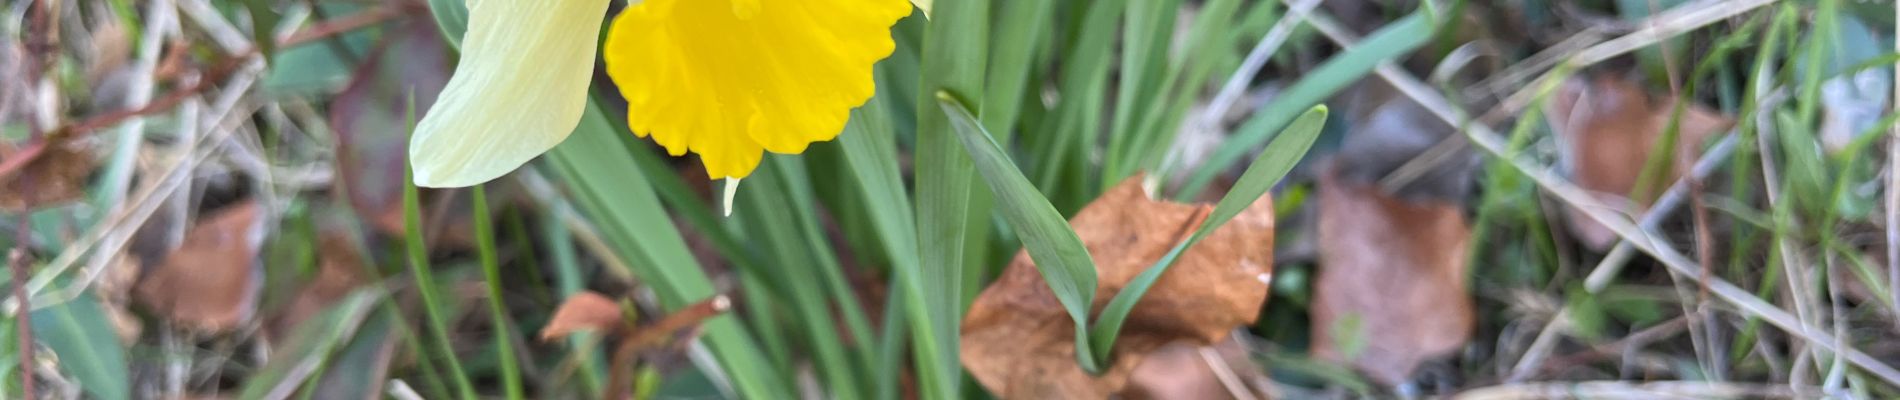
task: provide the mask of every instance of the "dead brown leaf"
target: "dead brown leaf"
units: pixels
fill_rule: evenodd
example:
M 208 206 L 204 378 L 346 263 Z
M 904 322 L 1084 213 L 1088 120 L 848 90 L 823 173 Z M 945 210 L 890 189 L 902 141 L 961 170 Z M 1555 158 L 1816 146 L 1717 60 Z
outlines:
M 1318 191 L 1320 264 L 1313 290 L 1311 327 L 1314 352 L 1322 358 L 1349 363 L 1383 384 L 1394 385 L 1405 381 L 1422 361 L 1452 352 L 1466 343 L 1473 329 L 1473 306 L 1465 287 L 1466 253 L 1471 232 L 1457 203 L 1437 202 L 1413 203 L 1385 194 L 1372 183 L 1353 182 L 1340 178 L 1330 168 L 1322 174 Z
M 159 266 L 149 268 L 134 289 L 135 299 L 168 320 L 186 328 L 216 333 L 229 331 L 250 318 L 258 289 L 258 277 L 254 268 L 262 238 L 261 207 L 253 201 L 246 201 L 222 209 L 204 219 L 188 233 L 181 247 L 167 256 Z
M 1699 104 L 1688 104 L 1681 118 L 1676 150 L 1665 176 L 1650 179 L 1648 187 L 1638 188 L 1640 177 L 1670 122 L 1677 99 L 1672 96 L 1653 96 L 1634 82 L 1610 76 L 1598 76 L 1567 81 L 1545 107 L 1551 126 L 1564 143 L 1560 151 L 1573 180 L 1606 204 L 1623 207 L 1621 211 L 1632 214 L 1641 212 L 1678 178 L 1687 172 L 1706 140 L 1728 129 L 1733 120 Z M 1571 232 L 1584 244 L 1599 251 L 1604 250 L 1616 240 L 1615 234 L 1575 209 L 1568 209 Z M 1633 192 L 1642 194 L 1641 198 L 1628 198 Z
M 97 163 L 87 147 L 78 142 L 63 140 L 61 136 L 49 136 L 42 142 L 17 147 L 9 144 L 0 144 L 0 165 L 7 165 L 6 161 L 19 157 L 34 157 L 29 153 L 38 152 L 43 153 L 20 166 L 18 171 L 0 171 L 0 211 L 17 212 L 77 200 L 83 196 L 88 178 L 97 167 Z
M 1223 340 L 1234 327 L 1253 322 L 1268 293 L 1267 281 L 1272 263 L 1273 216 L 1270 198 L 1264 197 L 1186 253 L 1162 276 L 1133 309 L 1112 352 L 1116 357 L 1101 376 L 1091 376 L 1076 365 L 1073 324 L 1025 252 L 1019 252 L 1006 271 L 977 297 L 962 325 L 961 360 L 987 389 L 1005 398 L 1102 398 L 1123 391 L 1130 374 L 1151 350 L 1179 341 L 1205 345 Z M 1140 186 L 1141 175 L 1123 181 L 1079 212 L 1070 222 L 1095 260 L 1098 276 L 1095 307 L 1100 308 L 1134 278 L 1194 230 L 1212 207 L 1151 200 Z
M 624 330 L 628 322 L 619 304 L 606 296 L 590 291 L 583 291 L 565 299 L 549 322 L 540 333 L 541 340 L 550 341 L 562 339 L 576 332 L 589 331 L 605 334 L 611 334 Z

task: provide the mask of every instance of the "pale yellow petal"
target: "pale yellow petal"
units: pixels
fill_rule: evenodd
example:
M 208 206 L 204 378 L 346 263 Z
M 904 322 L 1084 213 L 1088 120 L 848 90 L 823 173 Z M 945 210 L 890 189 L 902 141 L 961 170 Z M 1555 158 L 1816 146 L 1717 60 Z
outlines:
M 614 22 L 602 51 L 607 69 L 629 102 L 628 124 L 636 135 L 651 137 L 675 156 L 690 151 L 701 156 L 710 178 L 744 177 L 755 168 L 763 152 L 800 153 L 812 142 L 831 140 L 842 130 L 852 108 L 862 105 L 875 91 L 871 66 L 894 49 L 888 28 L 912 10 L 906 0 L 646 0 L 627 9 Z
M 930 16 L 933 0 L 910 0 L 917 8 L 923 12 L 926 18 Z
M 562 141 L 575 128 L 584 110 L 596 52 L 595 40 L 609 0 L 482 0 L 469 2 L 469 23 L 462 42 L 462 56 L 454 74 L 434 105 L 419 123 L 408 148 L 417 186 L 458 187 L 483 183 L 508 173 Z

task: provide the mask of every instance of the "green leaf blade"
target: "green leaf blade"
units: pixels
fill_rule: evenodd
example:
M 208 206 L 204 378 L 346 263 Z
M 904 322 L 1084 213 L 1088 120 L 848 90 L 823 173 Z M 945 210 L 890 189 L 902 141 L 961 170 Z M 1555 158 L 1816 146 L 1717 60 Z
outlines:
M 1321 132 L 1329 110 L 1325 105 L 1320 105 L 1308 109 L 1268 145 L 1191 236 L 1178 244 L 1116 294 L 1104 308 L 1090 331 L 1089 350 L 1097 360 L 1108 360 L 1120 330 L 1134 306 L 1183 253 L 1253 204 L 1286 176 L 1308 152 Z
M 938 103 L 950 119 L 960 142 L 995 197 L 1005 221 L 1015 230 L 1045 280 L 1076 324 L 1079 343 L 1085 343 L 1088 317 L 1097 281 L 1095 266 L 1084 244 L 1058 211 L 1015 166 L 1004 153 L 1002 148 L 982 128 L 981 124 L 960 102 L 947 92 L 938 92 Z M 1085 369 L 1093 370 L 1095 366 L 1085 357 L 1083 363 Z M 1088 352 L 1078 352 L 1080 357 Z

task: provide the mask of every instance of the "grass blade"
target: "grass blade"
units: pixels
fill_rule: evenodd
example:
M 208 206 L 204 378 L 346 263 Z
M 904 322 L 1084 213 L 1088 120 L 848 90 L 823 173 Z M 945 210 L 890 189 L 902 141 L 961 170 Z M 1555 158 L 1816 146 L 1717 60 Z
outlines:
M 1432 17 L 1431 5 L 1426 5 L 1413 13 L 1376 31 L 1359 44 L 1351 47 L 1328 60 L 1277 96 L 1261 111 L 1238 128 L 1197 170 L 1193 171 L 1176 194 L 1177 199 L 1185 200 L 1195 196 L 1222 171 L 1257 145 L 1267 140 L 1269 134 L 1284 127 L 1304 111 L 1371 72 L 1378 64 L 1407 53 L 1425 43 L 1436 29 L 1437 23 Z
M 804 207 L 810 204 L 810 198 L 801 199 L 787 187 L 786 156 L 768 156 L 758 171 L 746 180 L 747 192 L 739 196 L 738 205 L 742 209 L 731 218 L 740 222 L 749 242 L 757 244 L 771 262 L 778 263 L 760 271 L 766 279 L 778 281 L 787 288 L 786 297 L 780 299 L 796 314 L 796 325 L 804 330 L 806 342 L 801 345 L 814 359 L 817 374 L 825 380 L 828 394 L 842 400 L 863 398 L 855 369 L 835 325 L 828 300 L 834 293 L 828 293 L 824 282 L 810 268 L 837 270 L 835 259 L 827 266 L 815 252 L 830 251 L 824 247 L 808 247 L 807 236 L 799 219 L 810 219 L 816 210 Z M 787 210 L 788 198 L 796 210 Z
M 1096 271 L 1087 249 L 1059 212 L 1011 162 L 997 143 L 983 130 L 979 121 L 956 99 L 946 92 L 939 92 L 938 102 L 956 129 L 961 143 L 996 198 L 1005 221 L 1015 230 L 1045 280 L 1076 324 L 1079 345 L 1086 343 L 1087 323 L 1096 285 Z M 1088 352 L 1077 352 L 1079 359 L 1085 370 L 1098 371 L 1099 366 Z
M 950 90 L 970 96 L 982 96 L 989 41 L 990 0 L 950 0 L 936 4 L 925 32 L 921 62 L 920 97 L 917 107 L 916 148 L 934 150 L 915 152 L 916 198 L 918 217 L 918 271 L 900 277 L 905 280 L 902 288 L 922 295 L 911 300 L 916 303 L 911 313 L 916 359 L 923 398 L 948 399 L 960 397 L 961 375 L 958 347 L 959 327 L 963 306 L 962 282 L 971 246 L 987 241 L 988 208 L 986 199 L 978 199 L 971 187 L 974 178 L 970 159 L 957 152 L 942 150 L 957 146 L 949 117 L 939 110 L 928 97 L 941 90 Z
M 999 3 L 996 7 L 986 89 L 986 111 L 981 117 L 986 129 L 995 135 L 999 143 L 1009 143 L 1025 99 L 1034 98 L 1024 91 L 1032 74 L 1036 71 L 1034 58 L 1038 41 L 1050 31 L 1049 26 L 1058 1 L 1010 1 Z
M 888 101 L 892 98 L 886 93 L 873 98 L 855 112 L 838 139 L 846 168 L 862 199 L 861 211 L 868 215 L 869 224 L 894 272 L 892 287 L 902 289 L 892 291 L 889 300 L 877 364 L 872 370 L 875 399 L 894 399 L 899 386 L 897 374 L 901 369 L 902 338 L 907 325 L 903 325 L 903 316 L 922 316 L 928 311 L 922 301 L 923 283 L 919 261 L 911 255 L 919 254 L 916 223 L 898 164 L 894 133 L 891 127 Z M 940 353 L 924 350 L 938 345 L 923 341 L 939 339 L 933 336 L 918 335 L 918 363 L 941 364 L 940 360 L 923 360 Z
M 405 236 L 404 243 L 410 271 L 415 279 L 417 291 L 423 303 L 430 338 L 437 346 L 441 356 L 446 361 L 459 395 L 464 398 L 474 398 L 475 391 L 454 351 L 448 332 L 446 319 L 437 306 L 440 302 L 433 271 L 429 263 L 425 240 L 423 235 L 418 190 L 414 184 L 413 171 L 405 162 L 405 174 L 402 200 Z
M 1090 349 L 1096 359 L 1107 360 L 1122 325 L 1133 308 L 1145 293 L 1169 268 L 1178 256 L 1246 209 L 1285 177 L 1307 153 L 1321 132 L 1328 113 L 1327 108 L 1323 105 L 1313 107 L 1304 113 L 1269 144 L 1193 234 L 1178 244 L 1152 266 L 1145 270 L 1114 296 L 1104 308 L 1090 331 Z
M 514 328 L 508 323 L 507 310 L 504 304 L 500 269 L 496 254 L 494 231 L 485 191 L 481 184 L 471 188 L 473 207 L 473 222 L 477 244 L 477 251 L 487 284 L 489 304 L 493 326 L 495 346 L 499 359 L 498 363 L 503 375 L 502 380 L 506 398 L 511 400 L 524 398 L 521 377 L 512 338 Z
M 711 282 L 687 249 L 685 242 L 670 220 L 651 184 L 643 173 L 624 173 L 639 170 L 623 140 L 634 140 L 631 136 L 615 130 L 597 102 L 591 102 L 575 132 L 546 156 L 566 183 L 579 210 L 597 222 L 602 234 L 629 262 L 635 276 L 651 284 L 663 306 L 671 311 L 714 295 Z M 739 395 L 748 398 L 776 398 L 792 393 L 785 379 L 770 368 L 750 335 L 735 316 L 724 315 L 707 320 L 703 338 Z

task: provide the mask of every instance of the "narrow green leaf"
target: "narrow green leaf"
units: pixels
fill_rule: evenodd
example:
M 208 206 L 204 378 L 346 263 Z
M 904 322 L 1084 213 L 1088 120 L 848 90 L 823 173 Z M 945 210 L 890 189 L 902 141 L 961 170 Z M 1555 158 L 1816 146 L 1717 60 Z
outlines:
M 1116 294 L 1104 308 L 1090 331 L 1090 348 L 1077 351 L 1091 351 L 1097 360 L 1110 360 L 1110 352 L 1127 317 L 1143 295 L 1172 265 L 1178 256 L 1246 209 L 1285 177 L 1307 153 L 1321 132 L 1328 113 L 1324 104 L 1308 110 L 1277 136 L 1257 158 L 1192 235 L 1178 244 Z
M 437 305 L 442 304 L 428 256 L 421 218 L 418 188 L 414 185 L 413 171 L 408 163 L 404 163 L 405 167 L 402 202 L 404 223 L 404 243 L 408 267 L 416 282 L 416 289 L 423 303 L 430 340 L 434 341 L 440 356 L 445 359 L 459 395 L 465 398 L 474 398 L 475 391 L 452 346 L 444 313 Z M 412 134 L 415 122 L 413 99 L 409 99 L 410 104 L 406 111 L 405 121 Z
M 399 332 L 394 331 L 400 321 L 395 307 L 377 307 L 344 340 L 335 344 L 334 351 L 323 364 L 321 376 L 313 380 L 304 390 L 302 397 L 306 399 L 371 399 L 384 397 L 383 390 L 388 382 L 392 362 L 396 356 Z M 271 382 L 259 378 L 256 382 Z
M 104 399 L 129 399 L 131 395 L 128 371 L 124 358 L 124 350 L 98 301 L 91 294 L 84 294 L 64 303 L 31 312 L 34 337 L 57 356 L 63 369 L 71 375 L 81 389 L 93 398 Z
M 993 32 L 985 96 L 986 113 L 981 115 L 985 128 L 993 134 L 999 143 L 1009 143 L 1025 99 L 1038 98 L 1040 90 L 1026 91 L 1028 81 L 1034 73 L 1036 44 L 1051 30 L 1049 26 L 1058 1 L 1007 1 L 998 3 L 993 13 Z
M 1102 131 L 1102 114 L 1108 95 L 1108 85 L 1120 20 L 1128 0 L 1104 0 L 1087 3 L 1086 10 L 1078 10 L 1083 14 L 1075 41 L 1063 54 L 1060 81 L 1057 86 L 1061 99 L 1053 112 L 1053 118 L 1043 120 L 1038 133 L 1024 138 L 1027 150 L 1034 155 L 1024 167 L 1030 171 L 1038 188 L 1063 210 L 1071 210 L 1093 195 L 1092 191 L 1072 185 L 1087 184 L 1086 158 Z
M 714 295 L 711 281 L 691 254 L 645 174 L 628 172 L 640 171 L 623 140 L 638 140 L 614 129 L 597 101 L 590 101 L 579 124 L 566 141 L 549 152 L 545 158 L 555 167 L 580 211 L 595 220 L 602 235 L 627 261 L 635 276 L 651 284 L 665 309 L 675 310 Z M 736 317 L 728 315 L 706 321 L 704 339 L 738 395 L 748 398 L 779 398 L 792 393 L 785 378 L 769 367 L 752 337 Z
M 834 308 L 851 338 L 868 338 L 874 336 L 869 319 L 865 314 L 865 308 L 858 299 L 855 289 L 846 277 L 846 273 L 826 234 L 817 204 L 817 197 L 810 179 L 813 175 L 807 167 L 804 157 L 774 156 L 771 161 L 777 166 L 773 170 L 782 182 L 785 195 L 779 199 L 789 199 L 796 212 L 798 233 L 816 266 L 817 274 L 828 294 L 829 301 L 836 303 Z M 867 349 L 871 346 L 861 345 L 859 351 L 853 352 L 856 356 L 852 380 L 856 380 L 856 376 L 868 375 L 875 362 L 875 356 Z
M 1109 129 L 1107 159 L 1103 166 L 1103 184 L 1107 185 L 1117 181 L 1133 169 L 1133 145 L 1143 142 L 1146 136 L 1156 135 L 1155 131 L 1139 129 L 1146 126 L 1152 104 L 1168 103 L 1163 87 L 1172 82 L 1178 71 L 1168 70 L 1168 58 L 1172 46 L 1179 0 L 1127 0 L 1130 11 L 1124 14 L 1123 41 L 1112 125 Z
M 1407 53 L 1425 43 L 1436 29 L 1438 23 L 1430 18 L 1431 6 L 1422 6 L 1419 10 L 1376 31 L 1360 43 L 1329 59 L 1269 102 L 1264 109 L 1244 123 L 1210 156 L 1193 172 L 1175 196 L 1179 199 L 1187 199 L 1195 196 L 1222 171 L 1257 145 L 1266 141 L 1270 133 L 1278 131 L 1304 111 L 1371 72 L 1378 64 Z
M 477 252 L 485 277 L 494 335 L 494 345 L 498 354 L 505 396 L 511 400 L 524 398 L 520 372 L 513 343 L 514 328 L 510 325 L 504 300 L 501 277 L 489 207 L 484 189 L 480 184 L 471 188 L 473 206 L 472 217 L 477 244 Z
M 1015 230 L 1044 279 L 1076 324 L 1079 343 L 1086 343 L 1087 322 L 1096 286 L 1096 271 L 1087 249 L 1063 217 L 1020 172 L 1004 153 L 1002 148 L 982 128 L 979 121 L 953 96 L 946 92 L 938 92 L 938 103 L 950 119 L 964 148 L 996 198 L 1004 220 Z M 1095 371 L 1098 366 L 1087 352 L 1078 352 L 1079 360 L 1086 370 Z
M 890 123 L 890 94 L 883 93 L 869 100 L 865 106 L 853 111 L 852 117 L 838 138 L 846 168 L 861 196 L 862 212 L 868 215 L 869 225 L 876 234 L 886 259 L 892 263 L 893 274 L 892 287 L 902 289 L 892 291 L 886 313 L 877 366 L 872 370 L 875 399 L 894 399 L 899 388 L 898 373 L 901 369 L 903 338 L 907 335 L 903 317 L 916 318 L 928 312 L 921 298 L 923 291 L 918 251 L 916 222 L 898 163 L 894 133 Z M 946 362 L 936 358 L 942 354 L 935 350 L 940 344 L 924 341 L 953 340 L 957 338 L 918 334 L 918 364 L 940 365 Z
M 1225 75 L 1237 68 L 1246 51 L 1234 45 L 1244 38 L 1260 36 L 1255 29 L 1244 29 L 1248 24 L 1267 26 L 1277 17 L 1277 5 L 1272 3 L 1255 3 L 1252 10 L 1240 12 L 1241 0 L 1213 0 L 1205 3 L 1188 34 L 1182 55 L 1173 59 L 1169 67 L 1171 79 L 1165 80 L 1157 98 L 1167 100 L 1151 102 L 1136 131 L 1136 142 L 1125 149 L 1125 160 L 1119 170 L 1104 170 L 1102 180 L 1104 187 L 1110 186 L 1138 170 L 1154 170 L 1160 167 L 1179 134 L 1183 120 L 1202 94 L 1209 79 L 1216 74 Z
M 917 106 L 916 148 L 928 150 L 914 153 L 916 190 L 918 271 L 899 271 L 903 290 L 920 295 L 905 301 L 921 307 L 920 312 L 910 312 L 922 398 L 959 399 L 961 391 L 961 372 L 958 348 L 959 329 L 963 308 L 963 279 L 966 266 L 976 260 L 967 253 L 987 242 L 988 201 L 972 191 L 973 173 L 969 158 L 952 151 L 941 150 L 957 146 L 949 118 L 928 99 L 940 90 L 953 90 L 972 96 L 983 96 L 989 41 L 990 0 L 947 0 L 935 5 L 923 37 L 919 97 Z
M 277 45 L 274 34 L 282 15 L 272 9 L 270 0 L 243 0 L 243 4 L 251 18 L 252 28 L 252 41 L 258 48 L 259 52 L 266 60 L 267 64 L 274 63 L 277 50 Z
M 746 181 L 746 192 L 740 195 L 737 206 L 741 208 L 731 219 L 738 221 L 748 243 L 754 243 L 774 265 L 761 271 L 766 279 L 778 281 L 786 287 L 788 296 L 776 299 L 796 312 L 796 326 L 803 329 L 805 341 L 802 345 L 815 360 L 819 376 L 825 380 L 828 394 L 840 399 L 863 399 L 857 378 L 860 374 L 853 367 L 834 321 L 829 300 L 832 296 L 814 269 L 838 269 L 834 258 L 827 266 L 815 252 L 829 252 L 828 247 L 810 247 L 799 217 L 815 218 L 815 210 L 799 206 L 787 207 L 787 203 L 810 205 L 810 198 L 800 199 L 787 188 L 786 156 L 770 155 Z
M 327 362 L 337 350 L 346 345 L 366 319 L 377 314 L 375 307 L 384 296 L 380 289 L 366 289 L 352 292 L 308 320 L 295 330 L 287 343 L 287 349 L 274 354 L 271 361 L 257 371 L 239 393 L 239 400 L 286 399 L 314 375 L 314 368 Z M 395 318 L 392 313 L 384 317 Z
M 466 29 L 468 11 L 464 0 L 428 0 L 428 5 L 446 41 L 450 43 L 452 47 L 459 49 L 461 39 Z
M 583 291 L 586 286 L 572 233 L 565 224 L 551 222 L 560 221 L 571 211 L 572 206 L 564 201 L 558 201 L 547 208 L 541 220 L 550 222 L 542 224 L 542 243 L 539 247 L 548 249 L 556 279 L 555 284 L 559 298 L 564 299 Z M 597 397 L 602 389 L 601 383 L 607 368 L 592 345 L 587 345 L 588 341 L 599 340 L 594 332 L 576 332 L 566 340 L 568 350 L 581 366 L 581 371 L 577 372 L 580 384 L 587 394 Z

